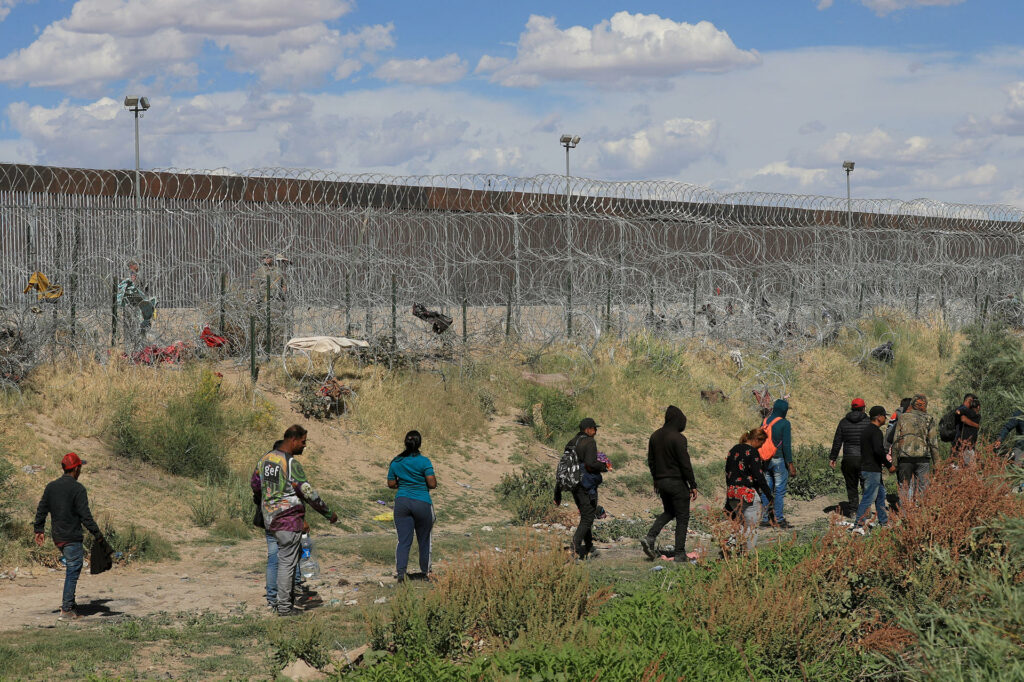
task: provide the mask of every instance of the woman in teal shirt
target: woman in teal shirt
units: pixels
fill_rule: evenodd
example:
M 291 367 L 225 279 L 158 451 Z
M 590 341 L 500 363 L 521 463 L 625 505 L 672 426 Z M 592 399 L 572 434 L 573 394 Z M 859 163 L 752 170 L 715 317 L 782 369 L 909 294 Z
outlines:
M 394 506 L 394 521 L 398 537 L 396 552 L 396 577 L 399 582 L 406 580 L 406 570 L 414 532 L 418 543 L 420 568 L 424 579 L 430 574 L 431 558 L 431 534 L 435 517 L 430 491 L 437 487 L 432 462 L 419 452 L 422 440 L 420 432 L 413 430 L 405 436 L 405 450 L 391 461 L 388 469 L 387 480 L 388 487 L 397 490 Z

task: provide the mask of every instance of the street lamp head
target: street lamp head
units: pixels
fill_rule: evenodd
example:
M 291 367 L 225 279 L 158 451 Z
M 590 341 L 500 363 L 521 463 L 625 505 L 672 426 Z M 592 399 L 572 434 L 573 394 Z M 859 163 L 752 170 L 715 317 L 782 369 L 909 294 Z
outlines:
M 560 138 L 560 143 L 563 144 L 567 144 L 571 143 L 572 136 L 563 134 Z
M 843 164 L 843 168 L 848 172 L 850 172 L 854 170 L 855 162 L 851 161 L 844 161 Z
M 574 147 L 580 142 L 581 138 L 577 135 L 572 138 L 572 144 Z
M 563 134 L 560 138 L 560 144 L 567 148 L 575 148 L 581 139 L 580 136 L 574 136 L 567 134 Z
M 141 96 L 125 96 L 124 103 L 125 108 L 144 111 L 150 109 L 150 103 L 147 97 Z

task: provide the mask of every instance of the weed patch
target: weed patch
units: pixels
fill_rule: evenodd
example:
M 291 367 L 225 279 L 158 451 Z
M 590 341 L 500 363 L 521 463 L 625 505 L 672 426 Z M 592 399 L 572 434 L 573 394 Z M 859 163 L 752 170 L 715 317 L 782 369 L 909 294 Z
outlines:
M 496 486 L 495 490 L 502 505 L 511 511 L 516 522 L 526 524 L 530 524 L 544 520 L 553 509 L 554 485 L 554 469 L 540 465 L 531 464 L 511 473 L 504 474 L 500 483 Z

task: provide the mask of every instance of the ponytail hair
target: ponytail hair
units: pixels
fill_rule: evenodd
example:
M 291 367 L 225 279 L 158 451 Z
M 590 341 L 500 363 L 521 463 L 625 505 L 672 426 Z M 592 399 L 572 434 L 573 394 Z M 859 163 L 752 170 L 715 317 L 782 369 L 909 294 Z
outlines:
M 417 430 L 412 430 L 407 433 L 404 440 L 404 451 L 398 456 L 408 456 L 419 452 L 422 441 L 421 435 Z
M 767 439 L 767 434 L 763 428 L 759 427 L 756 427 L 743 433 L 740 438 L 740 444 L 749 444 L 758 440 Z

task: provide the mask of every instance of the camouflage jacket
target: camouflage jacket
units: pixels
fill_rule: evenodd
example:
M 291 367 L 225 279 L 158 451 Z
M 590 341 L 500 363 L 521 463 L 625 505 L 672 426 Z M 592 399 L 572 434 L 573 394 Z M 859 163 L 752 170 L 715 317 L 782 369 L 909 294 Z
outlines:
M 893 441 L 893 453 L 897 455 L 900 462 L 909 459 L 917 460 L 934 459 L 936 451 L 935 432 L 935 419 L 925 412 L 917 410 L 911 410 L 901 415 L 897 423 Z

